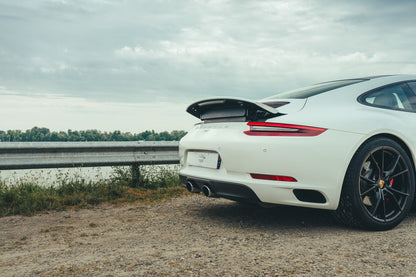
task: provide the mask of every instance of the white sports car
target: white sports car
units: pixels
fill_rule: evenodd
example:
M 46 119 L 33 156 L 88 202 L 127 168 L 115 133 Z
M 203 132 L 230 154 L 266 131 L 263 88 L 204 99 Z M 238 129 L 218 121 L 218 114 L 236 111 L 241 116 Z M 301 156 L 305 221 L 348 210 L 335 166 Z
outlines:
M 181 169 L 180 174 L 182 184 L 190 191 L 212 197 L 222 197 L 237 201 L 290 205 L 333 210 L 340 221 L 351 226 L 376 230 L 386 230 L 394 227 L 402 221 L 412 206 L 415 190 L 416 116 L 416 75 L 390 75 L 332 81 L 282 93 L 257 101 L 234 98 L 218 98 L 199 101 L 189 106 L 187 112 L 202 120 L 180 142 Z

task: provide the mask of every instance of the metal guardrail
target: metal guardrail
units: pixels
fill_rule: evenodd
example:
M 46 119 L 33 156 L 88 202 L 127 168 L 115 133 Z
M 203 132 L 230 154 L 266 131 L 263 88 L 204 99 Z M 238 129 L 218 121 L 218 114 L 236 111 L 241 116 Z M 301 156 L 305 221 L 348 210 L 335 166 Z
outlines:
M 141 165 L 148 164 L 172 164 L 179 163 L 178 148 L 178 141 L 140 141 L 138 142 L 0 142 L 0 170 L 21 169 L 48 168 L 79 167 L 106 166 Z

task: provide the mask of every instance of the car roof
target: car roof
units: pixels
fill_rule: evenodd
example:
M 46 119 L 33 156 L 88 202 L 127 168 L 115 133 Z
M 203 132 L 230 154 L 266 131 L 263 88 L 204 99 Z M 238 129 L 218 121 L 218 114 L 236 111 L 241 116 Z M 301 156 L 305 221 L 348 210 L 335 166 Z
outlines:
M 319 84 L 323 84 L 327 83 L 343 81 L 347 81 L 362 80 L 362 81 L 376 79 L 376 78 L 380 78 L 394 76 L 400 76 L 398 75 L 376 75 L 372 76 L 360 77 L 355 78 L 339 79 L 328 81 L 316 83 L 316 85 Z
M 334 80 L 317 83 L 310 86 L 288 91 L 284 92 L 262 99 L 262 101 L 268 101 L 287 98 L 285 97 L 293 93 L 300 94 L 294 97 L 287 97 L 290 98 L 299 98 L 303 99 L 312 97 L 313 98 L 330 97 L 349 92 L 348 95 L 359 93 L 358 95 L 370 90 L 390 84 L 406 81 L 416 80 L 416 75 L 403 75 L 398 74 L 394 75 L 378 75 L 363 77 Z M 336 83 L 340 83 L 339 87 Z M 334 87 L 330 86 L 334 83 Z M 304 91 L 304 95 L 302 95 Z

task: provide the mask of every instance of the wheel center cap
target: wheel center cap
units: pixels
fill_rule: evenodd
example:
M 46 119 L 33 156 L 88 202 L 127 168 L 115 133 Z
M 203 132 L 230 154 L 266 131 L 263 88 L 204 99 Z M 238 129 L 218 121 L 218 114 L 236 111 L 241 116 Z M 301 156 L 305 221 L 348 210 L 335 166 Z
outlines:
M 384 187 L 385 183 L 385 181 L 380 179 L 378 182 L 379 187 L 382 188 Z

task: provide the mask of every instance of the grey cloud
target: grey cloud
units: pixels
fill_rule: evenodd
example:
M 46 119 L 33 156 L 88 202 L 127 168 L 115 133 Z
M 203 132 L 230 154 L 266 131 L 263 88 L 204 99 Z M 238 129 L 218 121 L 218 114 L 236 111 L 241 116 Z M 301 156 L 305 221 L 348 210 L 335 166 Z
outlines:
M 126 1 L 44 1 L 0 2 L 0 60 L 0 85 L 11 89 L 47 91 L 82 97 L 99 101 L 142 102 L 161 101 L 180 102 L 218 95 L 242 96 L 248 98 L 262 98 L 282 90 L 328 79 L 385 73 L 397 73 L 416 70 L 416 61 L 414 51 L 413 2 L 409 1 L 399 5 L 384 1 L 349 2 L 329 1 Z

